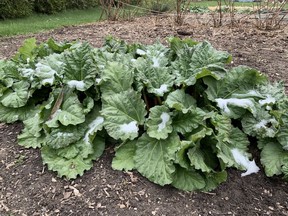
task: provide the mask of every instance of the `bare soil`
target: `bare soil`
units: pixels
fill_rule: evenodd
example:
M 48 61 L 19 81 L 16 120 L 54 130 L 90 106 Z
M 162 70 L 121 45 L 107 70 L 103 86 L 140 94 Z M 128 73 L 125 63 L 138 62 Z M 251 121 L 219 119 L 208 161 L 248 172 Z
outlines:
M 8 125 L 0 123 L 0 216 L 17 215 L 26 216 L 47 215 L 73 215 L 77 216 L 88 215 L 157 215 L 161 216 L 188 215 L 288 215 L 288 184 L 279 177 L 267 178 L 262 172 L 241 178 L 239 171 L 233 169 L 229 170 L 228 182 L 222 184 L 215 190 L 209 193 L 194 192 L 189 193 L 177 190 L 169 186 L 163 187 L 158 186 L 148 181 L 136 172 L 122 172 L 112 170 L 111 165 L 113 154 L 113 147 L 107 147 L 103 156 L 96 162 L 93 168 L 75 181 L 70 181 L 58 178 L 55 173 L 48 171 L 43 164 L 38 150 L 24 149 L 17 145 L 17 135 L 23 127 L 20 123 Z M 258 69 L 277 82 L 281 80 L 288 86 L 288 27 L 275 31 L 259 31 L 251 24 L 251 20 L 244 20 L 239 26 L 232 28 L 225 26 L 218 28 L 211 27 L 211 23 L 198 16 L 187 20 L 183 27 L 175 26 L 171 17 L 160 17 L 152 16 L 139 18 L 131 22 L 122 21 L 114 22 L 106 21 L 87 25 L 63 28 L 38 34 L 5 38 L 0 38 L 0 58 L 8 58 L 12 56 L 26 38 L 35 37 L 40 41 L 44 41 L 51 37 L 59 41 L 69 40 L 83 40 L 88 41 L 95 46 L 101 46 L 106 35 L 112 35 L 130 42 L 138 42 L 150 44 L 158 40 L 164 42 L 168 36 L 190 37 L 197 41 L 208 40 L 218 49 L 229 51 L 234 56 L 232 66 L 243 64 Z M 260 164 L 259 159 L 256 154 L 257 163 Z

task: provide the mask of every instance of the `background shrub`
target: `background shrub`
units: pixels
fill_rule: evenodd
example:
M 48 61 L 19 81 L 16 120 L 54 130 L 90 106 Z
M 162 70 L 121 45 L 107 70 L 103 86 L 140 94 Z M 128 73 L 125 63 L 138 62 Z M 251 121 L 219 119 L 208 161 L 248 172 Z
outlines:
M 154 13 L 159 13 L 166 12 L 175 8 L 175 0 L 144 0 L 146 1 L 142 1 L 142 3 L 143 7 L 144 7 L 151 10 Z
M 40 13 L 51 14 L 52 14 L 65 10 L 66 8 L 67 1 L 65 0 L 35 0 L 34 8 L 36 12 Z
M 85 9 L 95 7 L 98 5 L 98 0 L 69 0 L 68 2 L 67 0 L 66 6 L 67 8 L 72 9 Z
M 31 14 L 33 10 L 33 0 L 0 0 L 0 19 L 13 18 L 18 18 L 27 16 Z

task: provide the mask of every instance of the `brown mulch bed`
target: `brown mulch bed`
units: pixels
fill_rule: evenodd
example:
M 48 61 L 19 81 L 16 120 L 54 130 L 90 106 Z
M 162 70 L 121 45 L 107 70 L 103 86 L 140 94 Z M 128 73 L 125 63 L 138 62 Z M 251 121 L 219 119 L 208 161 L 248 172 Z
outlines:
M 48 171 L 46 167 L 42 165 L 41 157 L 38 150 L 24 149 L 17 145 L 17 135 L 23 127 L 19 124 L 6 125 L 0 123 L 0 215 L 26 215 L 30 216 L 41 215 L 125 215 L 215 215 L 288 215 L 288 184 L 279 178 L 266 178 L 262 172 L 241 178 L 239 171 L 233 169 L 229 170 L 229 177 L 227 182 L 222 184 L 215 190 L 209 193 L 192 192 L 190 193 L 179 191 L 168 186 L 161 187 L 148 181 L 136 172 L 129 172 L 125 173 L 112 170 L 111 165 L 113 149 L 108 147 L 104 154 L 91 170 L 85 173 L 83 177 L 73 181 L 58 178 L 55 173 Z M 250 21 L 246 21 L 237 27 L 224 26 L 220 28 L 213 28 L 210 23 L 196 20 L 191 18 L 186 20 L 186 24 L 180 27 L 175 25 L 170 16 L 162 17 L 151 16 L 138 18 L 131 22 L 120 21 L 116 22 L 110 22 L 106 21 L 82 26 L 66 27 L 48 32 L 31 35 L 0 38 L 0 58 L 8 58 L 12 56 L 27 37 L 35 37 L 39 41 L 44 41 L 51 37 L 59 41 L 70 40 L 82 40 L 88 41 L 95 46 L 101 46 L 106 35 L 112 35 L 130 42 L 140 42 L 148 45 L 158 40 L 165 42 L 166 38 L 171 36 L 190 37 L 197 41 L 209 40 L 216 48 L 230 52 L 233 56 L 233 66 L 240 65 L 247 65 L 257 69 L 268 75 L 274 82 L 282 80 L 288 86 L 288 27 L 275 31 L 261 31 L 254 28 Z

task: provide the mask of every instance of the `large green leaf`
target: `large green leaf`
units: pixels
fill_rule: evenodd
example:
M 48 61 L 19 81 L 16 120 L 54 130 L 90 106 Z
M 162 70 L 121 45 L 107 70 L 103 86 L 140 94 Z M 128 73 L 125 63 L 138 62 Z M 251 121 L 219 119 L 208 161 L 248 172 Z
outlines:
M 26 76 L 23 75 L 23 70 L 30 70 L 34 71 L 30 68 L 19 68 L 19 64 L 18 66 L 17 63 L 12 61 L 6 60 L 7 61 L 3 61 L 2 69 L 0 71 L 1 71 L 0 76 L 1 74 L 1 83 L 5 84 L 6 87 L 10 87 L 12 86 L 14 82 L 18 82 L 24 79 L 22 78 Z
M 260 97 L 261 99 L 262 95 L 254 89 L 259 85 L 267 85 L 267 77 L 256 70 L 245 66 L 239 66 L 231 69 L 226 75 L 226 76 L 219 80 L 215 80 L 214 78 L 208 77 L 204 79 L 204 83 L 208 86 L 207 90 L 205 91 L 211 101 L 213 101 L 218 98 L 222 98 L 225 99 L 229 98 L 233 98 L 231 95 L 234 94 L 234 98 L 241 99 L 242 98 L 251 98 L 255 99 Z
M 106 95 L 111 95 L 125 91 L 131 89 L 131 86 L 133 82 L 133 72 L 128 66 L 123 64 L 119 62 L 111 62 L 106 65 L 102 75 L 101 78 L 101 83 L 100 87 L 102 94 L 103 98 Z
M 216 137 L 218 141 L 217 145 L 216 146 L 218 150 L 217 156 L 225 163 L 227 167 L 231 167 L 232 166 L 240 169 L 244 169 L 247 171 L 241 175 L 243 176 L 248 175 L 252 173 L 255 173 L 259 171 L 259 167 L 256 164 L 254 160 L 250 161 L 249 159 L 250 155 L 248 152 L 248 149 L 249 141 L 247 137 L 240 129 L 236 128 L 232 128 L 232 129 L 228 138 L 227 136 L 225 140 L 222 138 L 225 137 L 220 134 Z
M 195 129 L 196 130 L 190 131 L 192 132 L 186 135 L 187 139 L 191 141 L 196 143 L 197 142 L 201 140 L 207 136 L 211 136 L 213 134 L 213 130 L 211 128 L 204 126 L 200 126 Z
M 46 85 L 47 84 L 51 85 L 55 84 L 55 78 L 56 76 L 60 77 L 62 72 L 63 64 L 63 55 L 57 54 L 52 54 L 42 59 L 35 65 L 36 67 L 34 75 L 42 85 Z M 31 76 L 31 77 L 33 80 L 33 76 Z
M 136 148 L 136 140 L 132 140 L 134 141 L 128 141 L 120 145 L 120 147 L 116 148 L 116 152 L 112 162 L 112 168 L 116 170 L 123 170 L 127 171 L 131 170 L 135 168 L 134 159 Z
M 50 118 L 46 123 L 47 127 L 58 127 L 58 121 L 63 125 L 65 126 L 70 125 L 75 125 L 83 123 L 85 121 L 85 117 L 83 105 L 80 102 L 76 94 L 72 92 L 67 92 L 69 93 L 65 93 L 64 92 L 65 96 L 63 96 L 63 103 L 61 103 L 62 101 L 57 100 L 54 105 L 54 107 L 58 106 L 59 107 L 54 113 L 53 108 Z
M 179 89 L 170 93 L 165 101 L 166 104 L 171 108 L 173 108 L 184 113 L 184 114 L 188 112 L 190 110 L 195 108 L 196 106 L 196 100 L 190 95 L 186 94 L 184 90 L 183 89 Z
M 88 126 L 88 131 L 85 133 L 84 140 L 86 143 L 91 142 L 91 136 L 94 137 L 95 133 L 98 131 L 102 130 L 104 119 L 103 117 L 99 115 L 99 116 L 96 117 Z
M 3 95 L 0 99 L 2 105 L 7 107 L 16 108 L 22 107 L 25 106 L 30 96 L 30 93 L 29 88 L 30 84 L 24 81 L 21 81 L 14 83 L 10 90 L 5 91 Z
M 222 114 L 235 119 L 239 118 L 243 116 L 245 112 L 245 110 L 249 110 L 255 117 L 257 115 L 257 111 L 256 104 L 253 98 L 249 99 L 245 98 L 239 98 L 241 99 L 235 98 L 229 98 L 225 99 L 221 98 L 218 98 L 214 100 L 217 102 L 217 105 L 220 109 L 222 113 Z
M 146 67 L 151 68 L 162 68 L 167 66 L 169 62 L 167 55 L 169 49 L 162 44 L 160 43 L 154 43 L 156 44 L 149 45 L 145 47 L 145 50 L 137 49 L 136 52 L 138 55 L 142 56 L 145 61 Z M 144 64 L 143 66 L 142 64 L 143 68 L 145 68 Z
M 139 129 L 138 126 L 143 124 L 145 119 L 146 112 L 144 103 L 141 99 L 139 94 L 132 90 L 129 90 L 124 92 L 108 96 L 103 98 L 103 107 L 101 113 L 104 117 L 105 121 L 104 122 L 104 126 L 110 136 L 116 139 L 126 140 L 127 139 L 133 139 L 137 137 Z
M 65 53 L 64 56 L 64 63 L 63 67 L 64 83 L 69 84 L 67 85 L 71 88 L 75 88 L 80 91 L 85 91 L 91 87 L 94 84 L 96 76 L 98 72 L 97 71 L 96 63 L 93 55 L 92 48 L 87 44 L 89 43 L 83 43 L 78 47 L 70 52 Z
M 56 149 L 65 147 L 72 143 L 73 143 L 79 140 L 83 135 L 84 134 L 83 129 L 81 131 L 81 128 L 76 126 L 63 126 L 56 128 L 52 128 L 51 132 L 46 134 L 45 143 L 47 145 L 52 148 L 54 148 Z
M 85 170 L 90 170 L 93 165 L 92 160 L 88 159 L 83 159 L 80 154 L 75 157 L 70 159 L 67 159 L 63 157 L 57 155 L 57 150 L 53 149 L 50 148 L 46 146 L 47 147 L 42 147 L 41 151 L 41 155 L 43 160 L 43 163 L 48 165 L 48 169 L 54 171 L 56 171 L 60 177 L 66 176 L 69 179 L 75 179 L 78 175 L 82 176 L 83 175 Z M 75 152 L 70 152 L 70 155 L 75 155 Z M 68 155 L 68 152 L 65 153 Z
M 189 112 L 185 114 L 178 112 L 176 114 L 173 118 L 173 122 L 172 125 L 174 130 L 182 134 L 190 133 L 193 129 L 195 129 L 201 125 L 205 124 L 204 121 L 207 115 L 208 116 L 204 111 L 197 107 L 197 108 L 189 110 Z
M 212 116 L 211 121 L 212 125 L 214 126 L 216 130 L 218 135 L 224 136 L 225 137 L 221 137 L 226 140 L 225 138 L 229 137 L 232 130 L 232 128 L 231 119 L 229 117 L 218 114 L 216 114 Z
M 281 145 L 283 149 L 288 151 L 288 126 L 286 125 L 281 127 L 280 128 L 276 136 L 277 138 L 277 140 Z
M 177 134 L 173 133 L 165 140 L 158 140 L 150 137 L 146 134 L 143 134 L 138 140 L 136 146 L 137 146 L 136 153 L 134 158 L 135 162 L 135 167 L 142 175 L 146 177 L 151 181 L 160 185 L 170 184 L 173 180 L 173 174 L 175 171 L 175 167 L 173 163 L 175 156 L 176 152 L 180 145 L 180 140 Z
M 278 175 L 282 174 L 282 167 L 288 159 L 288 151 L 283 150 L 282 146 L 276 141 L 274 140 L 270 140 L 270 142 L 266 143 L 263 148 L 261 154 L 261 162 L 264 167 L 265 172 L 268 177 L 270 177 L 274 175 Z
M 206 162 L 209 158 L 210 156 L 211 158 L 211 153 L 205 149 L 201 149 L 199 144 L 194 147 L 189 149 L 188 153 L 187 154 L 189 159 L 191 163 L 190 165 L 195 168 L 195 169 L 200 170 L 203 172 L 210 172 L 213 170 Z
M 44 140 L 44 133 L 42 130 L 42 125 L 43 121 L 38 113 L 35 116 L 23 121 L 24 125 L 24 128 L 21 134 L 19 135 L 18 136 L 18 144 L 27 148 L 31 148 L 30 147 L 34 148 L 41 147 Z
M 267 137 L 274 138 L 276 134 L 278 129 L 279 123 L 274 117 L 270 115 L 267 111 L 263 110 L 259 110 L 257 113 L 257 116 L 253 116 L 251 113 L 244 115 L 241 121 L 243 127 L 243 131 L 247 134 L 253 136 L 261 137 L 263 138 Z
M 165 107 L 167 106 L 161 105 L 163 106 L 156 106 L 150 109 L 149 117 L 146 124 L 147 126 L 147 133 L 150 137 L 158 139 L 166 139 L 168 136 L 173 130 L 172 125 L 171 127 L 172 120 L 170 114 L 169 108 Z
M 190 161 L 187 154 L 190 148 L 194 147 L 195 145 L 195 143 L 191 141 L 182 140 L 178 149 L 176 155 L 175 163 L 179 164 L 182 168 L 189 169 L 191 168 L 190 163 Z
M 182 50 L 177 53 L 178 56 L 177 61 L 173 62 L 173 67 L 177 74 L 176 84 L 179 85 L 183 84 L 188 86 L 196 83 L 197 79 L 208 76 L 211 76 L 216 79 L 219 79 L 225 75 L 227 70 L 223 67 L 225 63 L 229 63 L 231 60 L 231 56 L 226 52 L 218 51 L 212 47 L 210 43 L 206 42 L 203 42 L 191 47 L 185 46 Z
M 170 44 L 170 50 L 174 52 L 176 54 L 180 55 L 184 48 L 185 50 L 185 47 L 192 47 L 199 43 L 199 42 L 194 41 L 190 38 L 181 39 L 177 37 L 172 37 L 168 39 L 168 40 Z
M 222 171 L 222 172 L 211 173 L 207 173 L 205 174 L 206 180 L 206 184 L 205 188 L 202 189 L 202 191 L 209 191 L 213 190 L 220 184 L 226 181 L 227 179 L 227 173 L 226 171 Z
M 167 67 L 168 63 L 167 53 L 168 49 L 161 44 L 157 43 L 150 46 L 146 46 L 147 50 L 143 50 L 137 49 L 137 54 L 143 56 L 134 61 L 134 66 L 136 69 L 135 73 L 136 79 L 139 83 L 136 85 L 140 86 L 143 85 L 147 87 L 147 91 L 156 95 L 157 96 L 162 96 L 166 93 L 169 92 L 174 83 L 175 77 L 172 73 L 171 68 Z
M 277 116 L 275 117 L 280 119 L 278 120 L 280 123 L 276 136 L 277 140 L 282 146 L 282 147 L 284 150 L 288 150 L 288 129 L 287 124 L 288 126 L 288 120 L 287 109 L 285 109 L 280 111 L 280 116 L 275 115 Z M 275 125 L 274 123 L 273 127 Z M 274 112 L 273 114 L 275 114 Z M 276 123 L 278 123 L 277 121 Z
M 195 170 L 189 170 L 179 167 L 177 167 L 176 171 L 173 177 L 173 180 L 172 185 L 176 188 L 186 191 L 192 191 L 199 190 L 203 189 L 206 185 L 205 178 Z
M 35 53 L 33 52 L 37 46 L 36 43 L 36 39 L 34 38 L 28 38 L 30 39 L 26 39 L 23 44 L 19 49 L 17 53 L 13 58 L 15 60 L 21 62 L 28 62 L 32 60 L 36 57 Z
M 89 170 L 93 165 L 92 161 L 100 157 L 104 150 L 105 144 L 102 138 L 95 137 L 97 138 L 93 142 L 92 148 L 87 151 L 86 145 L 82 140 L 76 143 L 61 149 L 55 149 L 45 146 L 41 148 L 41 154 L 44 164 L 47 164 L 49 170 L 56 171 L 60 177 L 66 176 L 69 179 L 75 179 L 78 175 L 81 176 L 83 175 L 85 170 Z
M 30 104 L 30 103 L 25 106 L 18 108 L 16 108 L 6 107 L 0 104 L 0 120 L 1 122 L 12 123 L 17 121 L 20 120 L 22 121 L 27 119 L 30 117 L 34 116 L 38 111 L 35 107 L 34 104 Z

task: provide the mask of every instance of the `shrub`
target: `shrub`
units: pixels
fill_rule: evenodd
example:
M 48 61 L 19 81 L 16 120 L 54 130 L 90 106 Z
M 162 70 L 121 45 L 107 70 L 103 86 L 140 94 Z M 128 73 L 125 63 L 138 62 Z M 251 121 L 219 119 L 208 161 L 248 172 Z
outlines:
M 33 10 L 33 0 L 1 0 L 0 3 L 0 17 L 1 19 L 12 18 L 18 18 L 27 16 L 31 14 Z
M 98 5 L 98 0 L 69 0 L 71 1 L 67 1 L 66 6 L 68 8 L 73 9 L 71 8 L 83 9 L 95 7 Z
M 62 11 L 66 9 L 66 0 L 35 0 L 35 5 L 34 3 L 35 10 L 36 12 L 48 14 L 53 14 Z
M 163 1 L 165 0 L 158 0 L 154 1 L 150 0 L 144 0 L 146 1 L 142 1 L 142 6 L 146 8 L 151 10 L 154 13 L 161 13 L 166 12 L 173 9 L 175 6 L 175 1 L 169 0 Z

